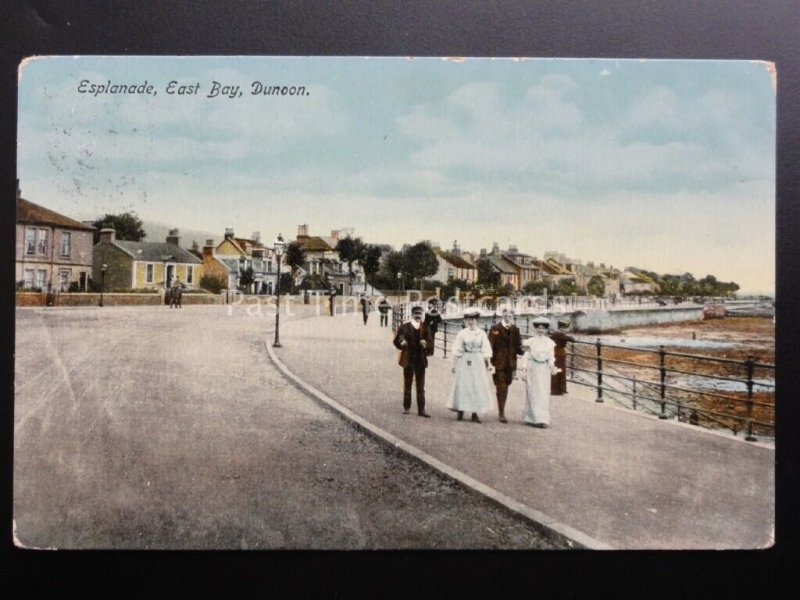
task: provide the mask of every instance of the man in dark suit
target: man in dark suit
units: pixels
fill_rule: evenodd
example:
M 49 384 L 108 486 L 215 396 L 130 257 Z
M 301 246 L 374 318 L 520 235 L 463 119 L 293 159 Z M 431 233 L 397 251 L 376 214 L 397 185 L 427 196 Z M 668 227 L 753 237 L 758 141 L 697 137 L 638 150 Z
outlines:
M 520 331 L 514 323 L 514 315 L 512 310 L 507 308 L 502 310 L 502 320 L 490 329 L 488 337 L 491 345 L 493 354 L 490 362 L 495 368 L 492 378 L 496 388 L 499 417 L 500 423 L 507 423 L 504 411 L 508 393 L 508 387 L 512 383 L 517 365 L 517 356 L 524 354 Z
M 442 320 L 442 317 L 438 309 L 438 300 L 434 298 L 428 302 L 428 310 L 424 318 L 424 322 L 430 331 L 431 335 L 434 340 L 434 344 L 431 344 L 427 351 L 428 357 L 434 354 L 435 339 L 438 329 L 439 324 Z
M 575 340 L 565 332 L 570 328 L 571 322 L 568 318 L 563 318 L 558 321 L 558 329 L 549 336 L 556 344 L 554 351 L 555 355 L 555 365 L 561 371 L 551 377 L 551 395 L 562 395 L 567 393 L 566 366 L 566 347 L 567 343 Z
M 416 396 L 418 415 L 422 417 L 431 418 L 425 410 L 425 374 L 428 363 L 427 358 L 427 350 L 433 346 L 433 340 L 430 330 L 423 322 L 423 306 L 414 306 L 411 312 L 412 316 L 411 321 L 400 325 L 394 338 L 394 346 L 400 350 L 399 364 L 403 369 L 404 380 L 403 397 L 403 414 L 409 414 L 411 405 L 411 389 L 413 380 L 416 379 Z

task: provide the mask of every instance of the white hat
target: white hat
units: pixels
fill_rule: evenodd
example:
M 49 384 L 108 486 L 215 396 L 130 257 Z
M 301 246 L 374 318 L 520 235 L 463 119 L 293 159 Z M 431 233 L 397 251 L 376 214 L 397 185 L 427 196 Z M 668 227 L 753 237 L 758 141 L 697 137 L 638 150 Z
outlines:
M 531 322 L 534 326 L 539 325 L 546 325 L 549 329 L 550 325 L 550 321 L 547 317 L 541 316 L 532 320 Z
M 463 316 L 465 319 L 468 318 L 479 318 L 480 316 L 480 312 L 478 309 L 474 308 L 468 308 L 463 312 Z

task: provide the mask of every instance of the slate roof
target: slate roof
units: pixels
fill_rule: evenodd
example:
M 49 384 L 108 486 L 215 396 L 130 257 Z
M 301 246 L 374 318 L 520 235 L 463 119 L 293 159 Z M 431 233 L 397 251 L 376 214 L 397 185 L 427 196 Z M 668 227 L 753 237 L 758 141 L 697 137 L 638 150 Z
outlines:
M 502 273 L 516 275 L 517 271 L 513 266 L 500 257 L 492 255 L 488 255 L 485 257 L 492 265 L 492 266 Z
M 303 249 L 309 251 L 332 251 L 335 247 L 335 243 L 331 244 L 331 242 L 334 242 L 333 238 L 325 238 L 317 236 L 313 236 L 303 239 L 297 240 L 298 244 L 300 244 Z
M 191 264 L 202 264 L 202 260 L 187 250 L 176 245 L 164 242 L 144 242 L 124 241 L 116 240 L 112 243 L 130 255 L 136 260 L 140 261 L 155 262 L 163 262 L 162 256 L 167 255 L 173 256 L 166 262 L 173 262 Z
M 57 226 L 62 228 L 89 231 L 95 231 L 95 228 L 29 201 L 22 198 L 17 198 L 17 213 L 16 217 L 17 223 L 34 224 Z
M 438 249 L 434 249 L 434 252 L 450 263 L 457 268 L 464 269 L 476 269 L 476 266 L 470 263 L 466 260 L 456 255 L 449 252 Z

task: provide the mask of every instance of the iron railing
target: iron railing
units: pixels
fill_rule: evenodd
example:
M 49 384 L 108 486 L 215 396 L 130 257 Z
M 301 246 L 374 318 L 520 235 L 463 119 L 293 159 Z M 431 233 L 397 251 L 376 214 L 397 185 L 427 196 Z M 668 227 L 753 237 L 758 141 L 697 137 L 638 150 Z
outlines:
M 759 362 L 752 356 L 739 360 L 668 351 L 661 345 L 657 350 L 601 343 L 598 338 L 595 342 L 577 340 L 567 343 L 567 377 L 569 382 L 595 389 L 597 403 L 609 399 L 625 407 L 650 413 L 662 419 L 673 419 L 693 425 L 714 429 L 729 429 L 735 435 L 744 430 L 746 441 L 756 441 L 758 436 L 775 437 L 774 389 L 775 364 Z M 456 335 L 464 326 L 460 321 L 444 320 L 439 326 L 434 345 L 446 359 Z M 531 334 L 530 319 L 516 319 L 524 339 Z M 486 322 L 482 327 L 487 332 L 491 324 Z

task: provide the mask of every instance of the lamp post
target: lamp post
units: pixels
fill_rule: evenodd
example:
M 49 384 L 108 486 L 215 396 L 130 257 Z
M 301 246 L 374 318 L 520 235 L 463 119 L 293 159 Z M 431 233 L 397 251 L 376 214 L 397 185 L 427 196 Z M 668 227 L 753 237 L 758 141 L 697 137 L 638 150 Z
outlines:
M 280 233 L 274 243 L 274 251 L 277 258 L 277 274 L 276 297 L 276 310 L 275 335 L 273 347 L 281 347 L 281 344 L 279 340 L 279 324 L 280 302 L 280 263 L 284 248 L 284 241 Z
M 398 283 L 398 290 L 402 289 L 401 288 L 401 281 L 402 273 L 398 271 L 397 275 Z
M 107 264 L 103 263 L 101 266 L 101 293 L 98 307 L 104 307 L 104 289 L 105 275 L 107 267 Z

